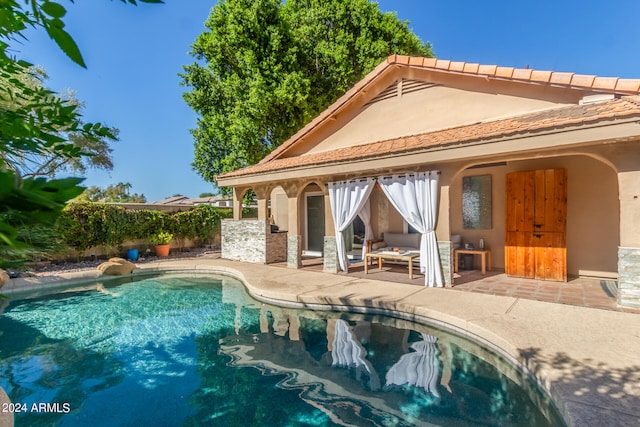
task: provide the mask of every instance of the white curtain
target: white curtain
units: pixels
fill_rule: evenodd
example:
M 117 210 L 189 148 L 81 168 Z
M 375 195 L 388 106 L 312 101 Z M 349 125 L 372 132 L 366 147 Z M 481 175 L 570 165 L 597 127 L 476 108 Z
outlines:
M 367 201 L 375 183 L 374 178 L 368 178 L 351 181 L 329 182 L 329 188 L 330 204 L 336 232 L 337 255 L 341 270 L 348 271 L 348 259 L 345 247 L 344 239 L 342 233 L 351 223 Z
M 438 204 L 439 176 L 437 171 L 431 171 L 386 177 L 380 177 L 378 181 L 383 191 L 392 204 L 406 221 L 421 234 L 420 251 L 420 270 L 425 276 L 425 286 L 436 287 L 442 287 L 444 284 L 435 232 Z
M 437 397 L 440 397 L 437 387 L 438 376 L 440 372 L 440 368 L 438 356 L 439 352 L 436 345 L 437 338 L 422 332 L 423 341 L 415 342 L 410 346 L 414 351 L 404 355 L 400 359 L 388 372 L 386 376 L 386 385 L 407 385 L 419 387 L 433 394 Z
M 335 326 L 334 339 L 332 345 L 333 348 L 331 354 L 333 367 L 350 368 L 355 369 L 356 379 L 360 381 L 363 371 L 369 378 L 368 386 L 374 391 L 380 389 L 380 380 L 377 373 L 371 364 L 366 358 L 367 352 L 346 321 L 342 319 L 337 319 Z
M 367 242 L 374 239 L 373 229 L 372 231 L 371 223 L 370 202 L 368 197 L 362 209 L 358 213 L 358 215 L 362 221 L 364 225 L 365 231 L 361 258 L 364 262 L 367 246 Z

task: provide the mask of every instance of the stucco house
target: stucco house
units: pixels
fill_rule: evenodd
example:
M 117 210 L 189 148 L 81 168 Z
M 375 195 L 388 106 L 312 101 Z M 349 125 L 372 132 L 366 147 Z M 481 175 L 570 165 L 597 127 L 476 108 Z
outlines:
M 357 213 L 365 225 L 368 240 L 384 240 L 384 233 L 420 233 L 420 264 L 427 268 L 425 284 L 439 286 L 453 284 L 453 235 L 477 247 L 481 239 L 492 252 L 492 267 L 512 276 L 558 281 L 558 286 L 572 276 L 606 277 L 618 280 L 619 304 L 640 307 L 640 80 L 624 79 L 484 65 L 427 58 L 392 55 L 300 131 L 256 165 L 217 176 L 218 185 L 233 187 L 234 219 L 222 222 L 222 245 L 224 258 L 264 263 L 286 261 L 290 267 L 299 268 L 303 251 L 316 251 L 324 257 L 324 270 L 334 272 L 341 270 L 344 240 L 341 231 Z M 403 213 L 398 201 L 407 199 L 402 194 L 389 198 L 392 183 L 400 193 L 410 187 L 427 189 L 417 197 L 421 215 Z M 258 220 L 242 220 L 241 200 L 249 188 L 257 194 Z

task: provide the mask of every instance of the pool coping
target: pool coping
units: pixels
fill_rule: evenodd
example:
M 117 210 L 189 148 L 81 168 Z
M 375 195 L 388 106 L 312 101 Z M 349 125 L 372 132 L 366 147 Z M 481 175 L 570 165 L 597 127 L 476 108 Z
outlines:
M 132 275 L 166 272 L 222 273 L 239 279 L 254 298 L 270 303 L 312 309 L 352 310 L 401 316 L 405 319 L 447 325 L 482 342 L 487 343 L 527 370 L 549 394 L 570 426 L 596 425 L 639 426 L 640 419 L 640 315 L 635 314 L 469 292 L 458 292 L 445 288 L 425 288 L 412 285 L 357 278 L 341 274 L 333 274 L 233 261 L 216 258 L 201 257 L 157 262 L 139 265 Z M 123 276 L 102 276 L 94 270 L 11 280 L 0 291 L 7 294 L 44 289 L 60 289 L 98 278 L 106 280 L 115 279 Z

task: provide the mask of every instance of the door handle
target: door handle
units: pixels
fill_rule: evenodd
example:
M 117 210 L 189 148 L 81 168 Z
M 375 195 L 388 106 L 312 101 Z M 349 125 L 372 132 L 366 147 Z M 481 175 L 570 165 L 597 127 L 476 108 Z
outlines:
M 533 236 L 537 238 L 541 238 L 543 235 L 538 233 L 534 233 Z
M 542 224 L 534 224 L 534 227 L 539 228 L 540 228 L 544 225 Z

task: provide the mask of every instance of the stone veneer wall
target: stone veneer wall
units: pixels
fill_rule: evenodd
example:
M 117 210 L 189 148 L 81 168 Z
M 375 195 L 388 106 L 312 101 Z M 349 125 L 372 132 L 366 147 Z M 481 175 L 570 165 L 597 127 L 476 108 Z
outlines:
M 450 241 L 438 241 L 438 247 L 444 281 L 444 287 L 453 287 L 453 243 Z
M 337 251 L 337 244 L 335 236 L 324 236 L 324 247 L 323 260 L 324 258 L 323 271 L 325 272 L 336 273 L 339 271 L 339 267 Z
M 267 228 L 266 221 L 262 220 L 234 220 L 224 219 L 221 225 L 221 234 L 222 258 L 227 259 L 255 263 L 266 263 L 266 235 Z
M 302 268 L 302 260 L 301 256 L 302 252 L 302 235 L 288 235 L 287 250 L 287 263 L 288 267 L 295 268 Z
M 634 307 L 640 307 L 640 248 L 635 248 L 619 247 L 618 252 L 618 269 L 619 275 L 618 284 L 618 304 L 623 306 Z
M 283 262 L 287 260 L 287 233 L 271 233 L 265 220 L 232 220 L 226 219 L 222 221 L 221 230 L 221 234 L 222 258 L 239 261 L 255 263 L 263 263 Z

